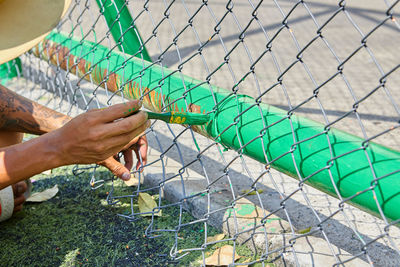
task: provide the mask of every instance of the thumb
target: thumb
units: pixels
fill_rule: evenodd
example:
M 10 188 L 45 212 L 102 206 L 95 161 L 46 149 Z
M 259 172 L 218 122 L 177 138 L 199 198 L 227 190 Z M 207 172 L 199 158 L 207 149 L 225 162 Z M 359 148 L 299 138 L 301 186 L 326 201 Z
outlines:
M 105 160 L 99 163 L 99 165 L 101 165 L 107 168 L 116 176 L 120 178 L 125 181 L 130 179 L 131 178 L 130 171 L 123 165 L 115 159 L 113 158 L 115 157 L 110 157 Z

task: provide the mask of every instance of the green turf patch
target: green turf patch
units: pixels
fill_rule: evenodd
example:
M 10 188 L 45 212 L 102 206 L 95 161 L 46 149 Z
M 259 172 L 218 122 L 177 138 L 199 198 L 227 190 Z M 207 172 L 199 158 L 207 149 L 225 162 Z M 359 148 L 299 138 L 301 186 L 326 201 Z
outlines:
M 168 257 L 171 248 L 177 239 L 178 249 L 187 248 L 200 248 L 204 241 L 204 223 L 197 223 L 179 229 L 178 236 L 173 232 L 165 232 L 156 238 L 149 238 L 144 236 L 145 230 L 151 222 L 151 217 L 141 218 L 132 222 L 115 214 L 129 214 L 131 207 L 130 198 L 123 199 L 120 203 L 110 206 L 105 199 L 109 194 L 118 195 L 132 194 L 132 188 L 124 186 L 122 182 L 114 183 L 114 188 L 109 181 L 102 187 L 96 190 L 92 190 L 89 184 L 91 172 L 87 171 L 78 176 L 72 175 L 72 167 L 64 167 L 53 170 L 51 175 L 42 174 L 35 176 L 34 191 L 41 191 L 58 184 L 59 192 L 55 198 L 39 204 L 26 203 L 23 211 L 17 214 L 11 219 L 0 224 L 0 261 L 3 266 L 134 266 L 199 266 L 202 261 L 202 251 L 191 252 L 177 262 Z M 174 229 L 181 211 L 177 205 L 163 210 L 162 216 L 154 219 L 153 229 Z M 235 250 L 243 257 L 240 261 L 244 261 L 253 257 L 251 251 L 242 245 Z M 110 179 L 110 174 L 105 169 L 101 169 L 95 174 L 98 179 Z M 223 242 L 207 248 L 204 252 L 207 257 L 212 251 L 221 246 L 233 242 Z M 188 222 L 196 220 L 188 213 L 183 210 L 181 217 L 182 222 Z M 208 225 L 208 235 L 212 236 L 220 232 Z M 138 212 L 137 198 L 134 198 L 133 209 Z

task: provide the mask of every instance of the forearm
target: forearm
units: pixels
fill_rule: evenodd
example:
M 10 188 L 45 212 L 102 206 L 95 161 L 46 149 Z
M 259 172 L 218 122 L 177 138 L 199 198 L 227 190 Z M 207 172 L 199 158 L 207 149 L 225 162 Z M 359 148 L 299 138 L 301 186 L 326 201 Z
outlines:
M 50 109 L 19 95 L 12 91 L 0 85 L 0 130 L 11 131 L 35 134 L 39 135 L 53 131 L 61 127 L 72 118 L 70 117 Z
M 53 138 L 53 133 L 49 133 L 37 138 L 32 139 L 23 143 L 7 147 L 0 149 L 0 189 L 4 188 L 7 186 L 26 179 L 34 175 L 46 170 L 61 166 L 63 163 L 60 159 L 60 153 L 57 149 L 57 145 L 54 143 L 57 138 Z

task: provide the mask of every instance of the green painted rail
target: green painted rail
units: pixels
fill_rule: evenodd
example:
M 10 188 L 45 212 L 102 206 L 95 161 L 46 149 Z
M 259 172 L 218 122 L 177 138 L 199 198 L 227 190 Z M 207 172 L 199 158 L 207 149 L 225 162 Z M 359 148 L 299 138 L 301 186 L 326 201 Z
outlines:
M 142 97 L 145 107 L 154 111 L 161 111 L 164 103 L 167 111 L 188 111 L 202 113 L 213 112 L 213 117 L 210 123 L 205 126 L 195 126 L 194 130 L 204 135 L 217 140 L 225 146 L 249 156 L 297 179 L 299 174 L 310 185 L 331 195 L 337 196 L 337 192 L 351 203 L 379 217 L 379 206 L 386 217 L 392 220 L 400 219 L 400 153 L 391 149 L 371 142 L 367 143 L 362 139 L 339 130 L 331 129 L 325 132 L 324 125 L 292 114 L 289 121 L 286 111 L 263 103 L 256 105 L 255 99 L 245 95 L 234 95 L 230 91 L 214 86 L 210 88 L 208 84 L 173 71 L 151 64 L 135 58 L 125 61 L 125 54 L 118 52 L 110 52 L 107 48 L 88 42 L 70 39 L 59 33 L 54 33 L 33 50 L 35 54 L 49 59 L 53 64 L 59 63 L 62 67 L 79 76 L 89 80 L 88 70 L 92 70 L 92 80 L 112 91 L 122 90 L 125 96 L 136 99 Z M 42 49 L 45 44 L 49 49 Z M 101 83 L 107 78 L 106 84 Z
M 118 44 L 119 50 L 131 55 L 134 55 L 140 59 L 142 54 L 144 60 L 151 61 L 151 57 L 150 57 L 146 48 L 143 44 L 141 37 L 138 30 L 133 23 L 133 20 L 131 15 L 126 4 L 125 0 L 96 0 L 101 12 L 106 20 L 109 29 L 115 41 Z
M 13 78 L 22 75 L 22 72 L 21 61 L 18 57 L 14 59 L 0 65 L 0 84 L 4 85 L 8 82 Z

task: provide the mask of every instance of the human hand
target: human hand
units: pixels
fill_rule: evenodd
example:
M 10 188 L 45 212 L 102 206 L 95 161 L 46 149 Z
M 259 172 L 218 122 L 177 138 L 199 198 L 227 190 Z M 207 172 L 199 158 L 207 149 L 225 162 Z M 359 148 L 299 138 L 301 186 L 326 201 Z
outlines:
M 140 109 L 141 105 L 139 101 L 133 101 L 127 103 L 114 105 L 105 109 L 93 110 L 78 116 L 59 129 L 50 133 L 53 141 L 55 150 L 57 150 L 59 155 L 59 165 L 100 163 L 107 164 L 107 167 L 118 176 L 126 180 L 130 178 L 130 174 L 126 167 L 118 169 L 115 163 L 108 159 L 120 151 L 125 150 L 134 144 L 138 143 L 140 139 L 137 137 L 147 129 L 150 125 L 145 112 L 139 112 L 134 115 L 127 117 L 126 116 Z M 142 157 L 147 150 L 147 142 L 141 141 L 137 154 L 141 151 Z M 108 162 L 104 163 L 107 158 Z
M 133 165 L 133 161 L 132 150 L 134 151 L 137 159 L 136 170 L 140 170 L 139 169 L 141 165 L 146 165 L 147 163 L 147 157 L 148 145 L 147 136 L 143 135 L 132 141 L 133 145 L 130 145 L 127 149 L 123 150 L 124 159 L 125 161 L 125 165 L 129 170 L 131 169 Z
M 119 162 L 119 158 L 115 155 L 106 159 L 106 160 L 97 163 L 108 168 L 113 174 L 120 178 L 124 180 L 130 180 L 130 171 L 133 165 L 133 156 L 132 152 L 135 152 L 137 159 L 136 170 L 138 170 L 142 164 L 145 165 L 147 164 L 147 157 L 148 143 L 147 139 L 145 135 L 134 138 L 129 144 L 128 144 L 123 148 L 122 152 L 124 156 L 125 165 L 123 165 Z

